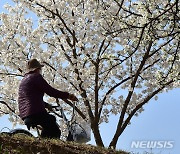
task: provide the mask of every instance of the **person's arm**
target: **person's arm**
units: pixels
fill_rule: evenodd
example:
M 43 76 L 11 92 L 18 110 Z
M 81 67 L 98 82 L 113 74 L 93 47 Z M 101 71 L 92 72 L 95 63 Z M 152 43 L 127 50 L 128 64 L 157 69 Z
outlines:
M 56 89 L 49 85 L 43 77 L 39 74 L 37 77 L 37 84 L 39 89 L 43 92 L 52 97 L 64 99 L 68 99 L 69 97 L 69 93 L 67 92 L 63 92 Z
M 37 82 L 39 89 L 40 87 L 40 90 L 44 92 L 48 95 L 55 98 L 68 99 L 72 100 L 73 101 L 77 101 L 78 99 L 72 94 L 70 94 L 67 92 L 60 91 L 56 89 L 49 85 L 43 77 L 39 74 L 38 77 L 38 84 Z

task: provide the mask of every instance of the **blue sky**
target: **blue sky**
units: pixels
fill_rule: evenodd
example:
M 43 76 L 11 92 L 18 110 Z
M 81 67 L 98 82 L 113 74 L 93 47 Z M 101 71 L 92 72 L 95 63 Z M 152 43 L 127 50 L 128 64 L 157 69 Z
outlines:
M 137 149 L 132 149 L 131 146 L 132 141 L 173 141 L 173 148 L 169 149 L 164 148 L 156 149 L 152 149 L 153 154 L 180 154 L 180 134 L 179 136 L 180 124 L 180 88 L 172 90 L 167 93 L 163 93 L 159 95 L 159 98 L 156 102 L 153 98 L 145 107 L 145 111 L 137 117 L 134 117 L 131 122 L 131 125 L 128 126 L 124 132 L 120 137 L 118 143 L 117 148 L 120 149 L 126 150 L 130 152 L 132 151 L 136 154 L 142 154 L 146 151 L 151 152 L 151 149 L 141 149 L 143 148 Z M 110 141 L 115 130 L 118 117 L 111 116 L 110 123 L 106 124 L 102 124 L 100 128 L 106 147 Z M 6 116 L 0 118 L 0 131 L 4 127 L 9 127 L 11 130 L 12 126 L 8 121 Z M 0 0 L 0 12 L 4 11 L 2 8 L 3 5 L 11 0 Z M 95 144 L 93 137 L 89 144 Z

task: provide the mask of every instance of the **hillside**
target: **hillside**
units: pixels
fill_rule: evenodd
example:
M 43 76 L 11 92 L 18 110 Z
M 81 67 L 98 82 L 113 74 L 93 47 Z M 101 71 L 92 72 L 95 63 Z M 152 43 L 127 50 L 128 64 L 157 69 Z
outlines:
M 94 146 L 85 144 L 79 144 L 72 142 L 66 142 L 59 140 L 51 139 L 41 139 L 24 136 L 20 135 L 17 136 L 0 135 L 0 154 L 127 154 L 126 152 L 120 151 L 109 150 L 107 149 Z

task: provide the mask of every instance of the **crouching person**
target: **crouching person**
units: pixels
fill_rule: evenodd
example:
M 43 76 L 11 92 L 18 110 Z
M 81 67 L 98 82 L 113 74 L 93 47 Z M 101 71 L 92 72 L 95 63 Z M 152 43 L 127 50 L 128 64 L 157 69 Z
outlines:
M 47 112 L 45 108 L 49 108 L 50 106 L 42 100 L 45 93 L 50 96 L 55 98 L 68 99 L 72 100 L 73 101 L 77 101 L 78 99 L 72 94 L 67 93 L 69 92 L 64 92 L 56 89 L 50 86 L 42 76 L 41 73 L 43 65 L 42 65 L 35 59 L 33 59 L 27 62 L 27 71 L 19 86 L 18 99 L 18 104 L 19 108 L 20 116 L 25 122 L 28 126 L 28 122 L 30 122 L 34 124 L 35 125 L 40 125 L 42 128 L 41 137 L 52 138 L 60 138 L 61 132 L 59 128 L 56 123 L 56 117 L 48 113 Z

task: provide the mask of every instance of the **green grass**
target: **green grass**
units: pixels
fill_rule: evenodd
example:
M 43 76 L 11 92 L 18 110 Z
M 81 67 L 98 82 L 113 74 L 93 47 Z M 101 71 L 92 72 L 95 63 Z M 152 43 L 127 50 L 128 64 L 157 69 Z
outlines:
M 0 154 L 31 154 L 41 152 L 38 154 L 128 154 L 127 152 L 121 151 L 110 150 L 105 148 L 94 146 L 86 144 L 80 144 L 73 142 L 67 142 L 59 140 L 51 139 L 40 139 L 23 135 L 7 136 L 9 135 L 0 135 Z

